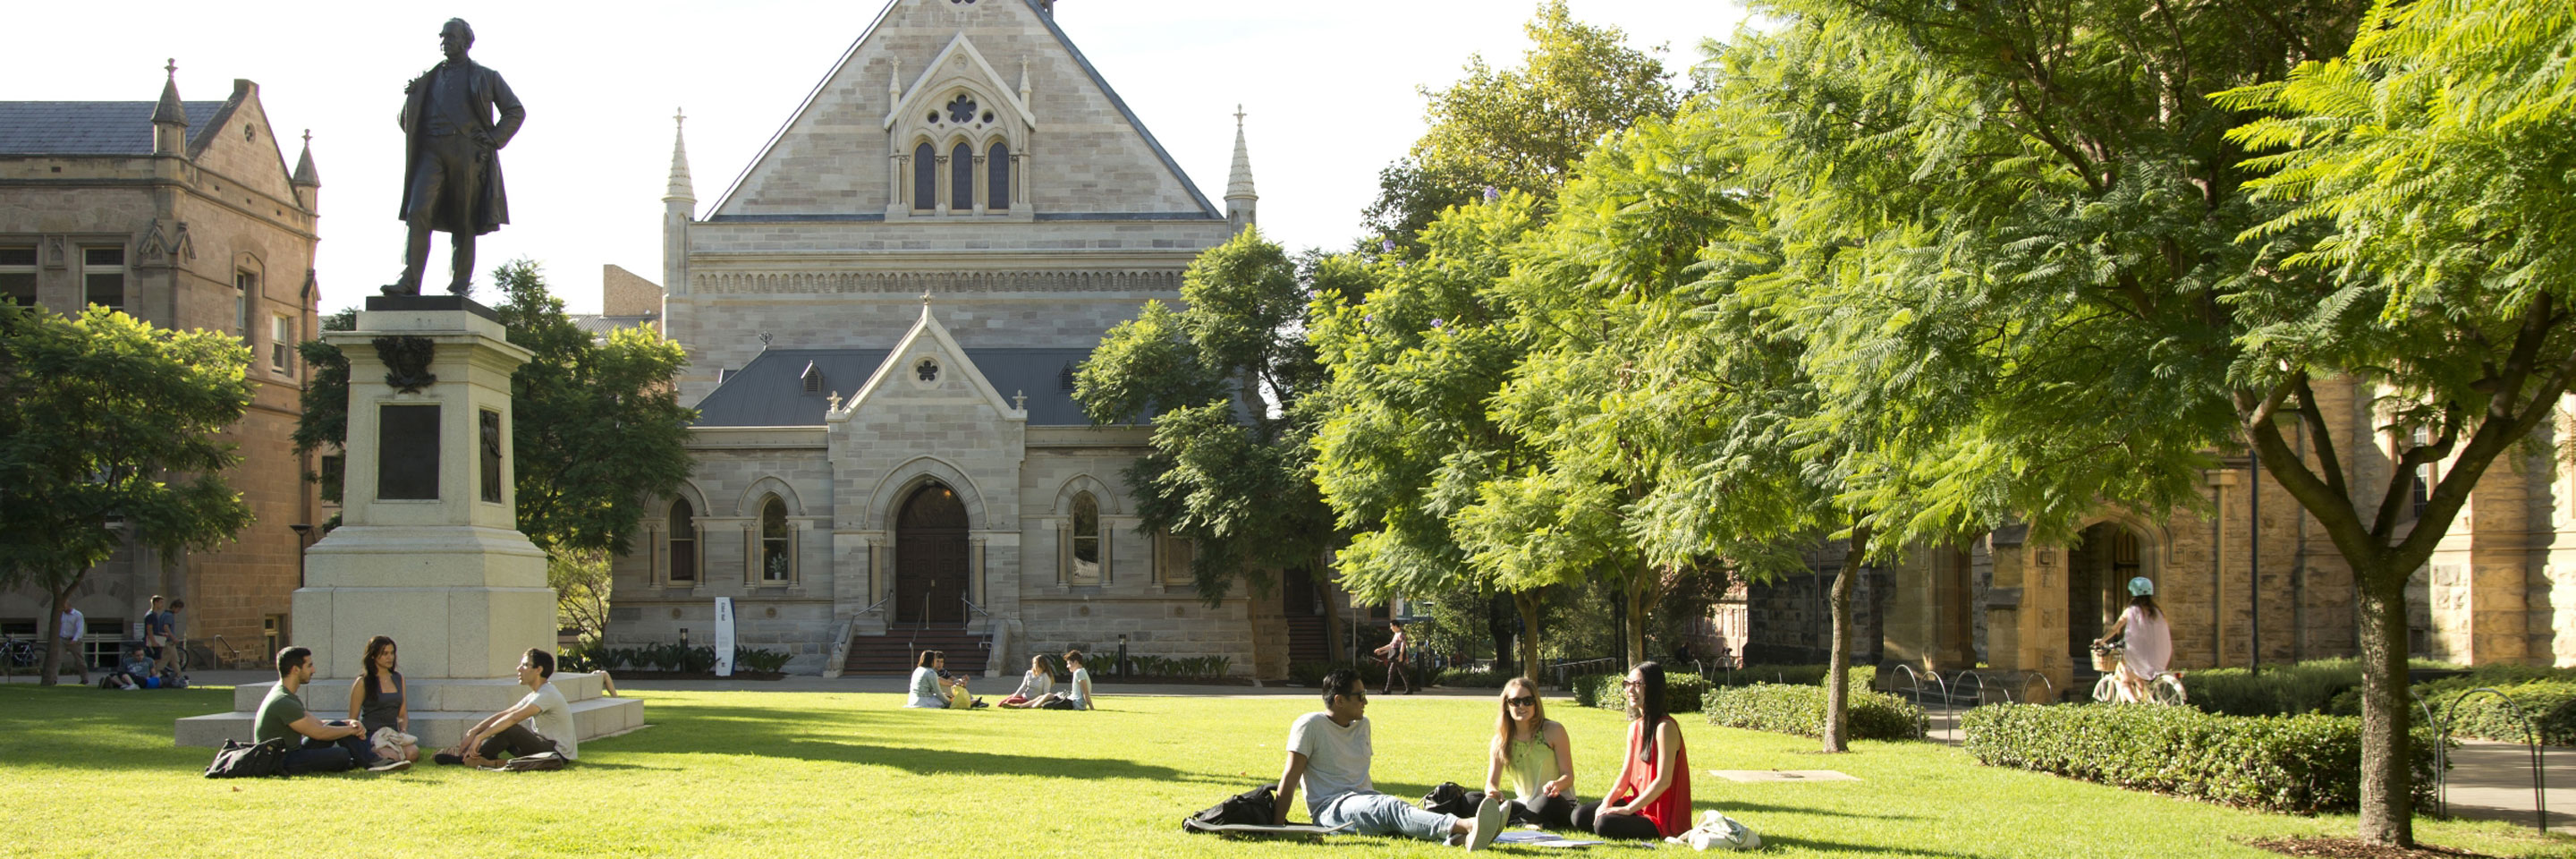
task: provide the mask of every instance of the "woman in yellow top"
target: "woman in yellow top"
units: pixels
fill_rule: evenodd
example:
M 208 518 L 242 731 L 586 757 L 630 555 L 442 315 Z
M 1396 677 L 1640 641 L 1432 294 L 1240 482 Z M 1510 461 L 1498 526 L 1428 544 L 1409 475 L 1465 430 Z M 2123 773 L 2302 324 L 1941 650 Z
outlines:
M 1572 829 L 1575 806 L 1573 758 L 1567 732 L 1561 724 L 1546 718 L 1536 684 L 1527 678 L 1515 678 L 1506 683 L 1500 697 L 1500 714 L 1489 750 L 1489 761 L 1483 792 L 1467 794 L 1466 803 L 1476 805 L 1488 794 L 1500 798 L 1503 778 L 1511 779 L 1513 800 L 1505 805 L 1512 824 L 1535 824 L 1548 829 Z

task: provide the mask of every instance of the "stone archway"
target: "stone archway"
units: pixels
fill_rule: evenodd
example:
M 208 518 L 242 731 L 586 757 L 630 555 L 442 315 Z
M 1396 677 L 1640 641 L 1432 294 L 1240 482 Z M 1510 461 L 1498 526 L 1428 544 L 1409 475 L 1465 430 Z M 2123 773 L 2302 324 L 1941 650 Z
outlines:
M 964 623 L 969 581 L 968 513 L 954 490 L 938 481 L 925 481 L 908 495 L 897 513 L 894 589 L 895 622 L 900 623 Z
M 2144 575 L 2155 578 L 2145 565 L 2144 536 L 2118 522 L 2104 521 L 2085 528 L 2067 550 L 2067 573 L 2065 625 L 2070 654 L 2077 674 L 2089 671 L 2089 647 L 2124 609 L 2128 599 L 2126 585 L 2131 578 Z

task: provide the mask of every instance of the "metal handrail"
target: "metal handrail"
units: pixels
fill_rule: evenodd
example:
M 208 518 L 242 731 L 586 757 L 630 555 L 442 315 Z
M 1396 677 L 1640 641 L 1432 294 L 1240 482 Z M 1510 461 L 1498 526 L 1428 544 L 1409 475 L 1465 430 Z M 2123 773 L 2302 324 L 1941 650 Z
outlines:
M 970 615 L 982 615 L 989 618 L 993 616 L 982 607 L 973 602 L 970 598 L 961 597 L 961 601 L 970 613 Z
M 2457 706 L 2467 698 L 2480 693 L 2492 694 L 2506 702 L 2513 710 L 2525 728 L 2527 741 L 2526 745 L 2531 757 L 2534 782 L 2535 822 L 2540 832 L 2547 834 L 2545 794 L 2545 777 L 2544 758 L 2537 732 L 2527 714 L 2520 704 L 2499 690 L 2491 687 L 2482 687 L 2462 692 L 2444 708 L 2442 718 L 2436 724 L 2436 734 L 2437 752 L 2437 770 L 2445 763 L 2449 724 Z M 2443 793 L 2437 800 L 2439 810 L 2447 814 L 2447 779 L 2440 782 Z
M 890 592 L 886 597 L 882 598 L 876 602 L 858 610 L 857 614 L 864 614 L 876 611 L 887 603 L 892 599 L 893 595 Z

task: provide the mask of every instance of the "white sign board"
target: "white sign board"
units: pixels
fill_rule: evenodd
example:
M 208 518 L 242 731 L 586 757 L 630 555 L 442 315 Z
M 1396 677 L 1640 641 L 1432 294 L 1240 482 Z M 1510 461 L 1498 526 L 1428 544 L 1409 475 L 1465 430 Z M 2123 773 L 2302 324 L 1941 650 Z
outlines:
M 730 677 L 734 668 L 735 636 L 735 621 L 732 598 L 718 597 L 715 601 L 715 618 L 716 628 L 713 646 L 716 658 L 714 672 L 717 677 Z

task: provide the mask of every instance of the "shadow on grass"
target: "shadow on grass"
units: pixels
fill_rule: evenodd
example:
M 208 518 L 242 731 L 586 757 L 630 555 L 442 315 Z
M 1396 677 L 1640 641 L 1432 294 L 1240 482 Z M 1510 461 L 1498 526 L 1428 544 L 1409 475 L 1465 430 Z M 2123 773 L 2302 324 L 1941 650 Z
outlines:
M 1220 779 L 1204 774 L 1110 758 L 1071 758 L 1055 756 L 1014 755 L 972 751 L 881 746 L 831 740 L 798 738 L 762 747 L 762 754 L 820 762 L 890 766 L 919 775 L 999 775 L 1055 777 L 1074 779 L 1123 779 L 1232 785 L 1240 779 Z
M 1719 810 L 1733 816 L 1740 812 L 1758 814 L 1773 813 L 1887 820 L 1923 820 L 1918 815 L 1876 814 L 1831 810 L 1809 807 L 1738 802 L 1729 800 L 1703 800 L 1700 805 Z
M 1893 853 L 1912 856 L 1950 857 L 1954 859 L 1984 859 L 1981 855 L 1938 850 L 1912 845 L 1901 847 L 1843 842 L 1765 832 L 1760 832 L 1764 850 L 1801 849 L 1827 854 L 1856 854 Z

